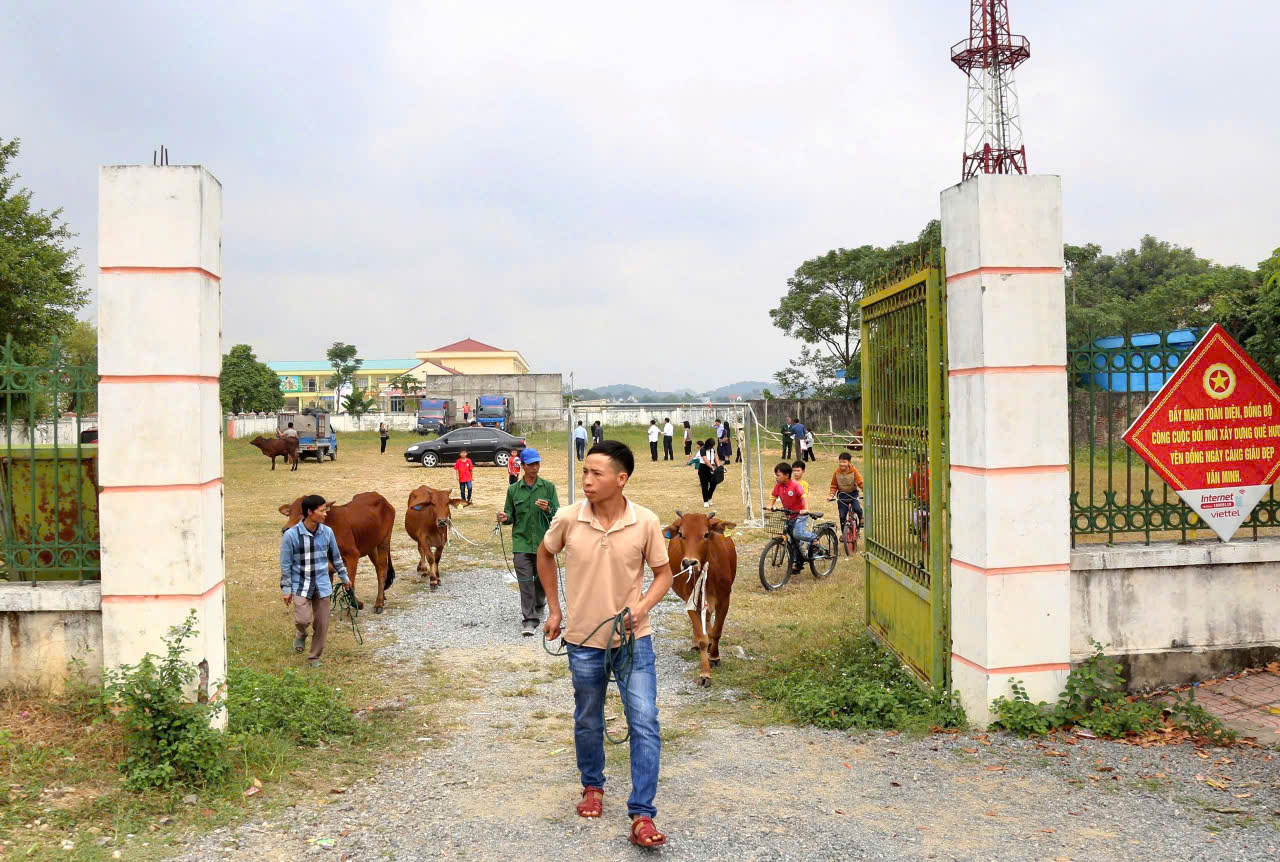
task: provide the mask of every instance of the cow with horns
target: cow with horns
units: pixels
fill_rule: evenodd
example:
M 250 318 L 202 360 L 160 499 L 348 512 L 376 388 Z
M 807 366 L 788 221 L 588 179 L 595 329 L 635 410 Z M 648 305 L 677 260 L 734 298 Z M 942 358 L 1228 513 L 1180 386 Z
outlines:
M 665 529 L 669 540 L 669 557 L 673 569 L 677 570 L 672 589 L 686 604 L 693 631 L 693 645 L 700 656 L 700 686 L 710 686 L 711 667 L 720 663 L 720 639 L 729 608 L 732 586 L 736 576 L 737 554 L 734 542 L 724 535 L 725 530 L 737 525 L 716 518 L 715 512 L 686 514 L 676 510 L 677 518 Z

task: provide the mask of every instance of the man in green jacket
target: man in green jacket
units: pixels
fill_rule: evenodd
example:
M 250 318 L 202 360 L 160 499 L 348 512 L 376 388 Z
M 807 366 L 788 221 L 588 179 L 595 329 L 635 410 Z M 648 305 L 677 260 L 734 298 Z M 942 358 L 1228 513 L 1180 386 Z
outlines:
M 523 470 L 523 480 L 508 486 L 504 511 L 497 515 L 498 524 L 511 524 L 513 560 L 521 598 L 522 622 L 522 635 L 527 637 L 535 634 L 547 605 L 547 597 L 537 575 L 537 550 L 559 506 L 555 484 L 539 477 L 541 458 L 536 449 L 524 448 L 520 454 Z

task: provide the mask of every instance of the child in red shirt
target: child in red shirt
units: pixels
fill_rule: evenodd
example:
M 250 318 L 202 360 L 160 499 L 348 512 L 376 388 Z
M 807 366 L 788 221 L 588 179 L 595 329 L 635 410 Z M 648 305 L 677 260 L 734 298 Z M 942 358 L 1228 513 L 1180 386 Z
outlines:
M 460 496 L 468 503 L 472 502 L 473 474 L 474 463 L 468 456 L 467 449 L 460 450 L 460 456 L 453 466 L 457 474 L 460 490 Z
M 792 478 L 792 465 L 782 461 L 776 466 L 774 471 L 776 483 L 771 495 L 772 501 L 771 508 L 776 509 L 776 503 L 780 501 L 787 512 L 794 513 L 802 513 L 806 511 L 806 498 L 804 488 Z M 796 541 L 800 553 L 805 556 L 812 547 L 812 543 L 816 536 L 808 530 L 808 515 L 798 514 L 790 522 L 789 531 Z M 799 572 L 802 566 L 802 559 L 795 557 L 793 550 L 792 569 L 793 574 Z

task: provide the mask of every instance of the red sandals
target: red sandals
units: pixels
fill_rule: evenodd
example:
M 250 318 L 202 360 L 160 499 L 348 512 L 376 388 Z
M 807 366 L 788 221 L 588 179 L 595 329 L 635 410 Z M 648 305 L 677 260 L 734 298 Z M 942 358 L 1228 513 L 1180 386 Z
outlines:
M 631 844 L 644 848 L 655 848 L 666 844 L 666 836 L 657 829 L 652 819 L 646 816 L 639 816 L 633 819 L 631 830 L 630 839 Z
M 598 787 L 585 787 L 582 791 L 582 800 L 576 805 L 577 815 L 586 818 L 597 818 L 601 816 L 602 810 L 603 789 Z

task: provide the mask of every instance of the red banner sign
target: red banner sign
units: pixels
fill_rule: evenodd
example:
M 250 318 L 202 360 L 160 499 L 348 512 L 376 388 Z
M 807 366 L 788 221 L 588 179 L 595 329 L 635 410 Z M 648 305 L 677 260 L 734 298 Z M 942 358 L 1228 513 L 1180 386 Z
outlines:
M 1122 437 L 1225 541 L 1280 475 L 1280 388 L 1219 325 L 1214 324 L 1179 365 L 1149 405 Z

